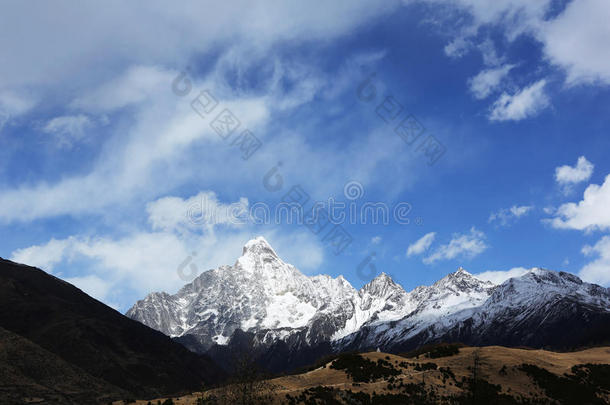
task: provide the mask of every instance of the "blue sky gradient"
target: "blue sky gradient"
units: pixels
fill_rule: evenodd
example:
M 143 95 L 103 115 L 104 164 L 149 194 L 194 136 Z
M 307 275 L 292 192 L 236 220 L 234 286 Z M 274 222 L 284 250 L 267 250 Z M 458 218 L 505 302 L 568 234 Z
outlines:
M 591 282 L 610 286 L 610 160 L 610 83 L 609 4 L 603 0 L 561 1 L 501 1 L 486 5 L 466 0 L 363 2 L 255 4 L 186 3 L 172 10 L 157 2 L 135 5 L 110 2 L 104 10 L 56 1 L 26 11 L 17 3 L 1 5 L 0 28 L 5 57 L 0 73 L 0 256 L 42 267 L 122 311 L 151 291 L 175 292 L 185 281 L 175 271 L 190 255 L 198 271 L 234 263 L 247 239 L 263 234 L 283 258 L 308 274 L 343 275 L 357 288 L 384 270 L 407 289 L 433 282 L 460 266 L 498 282 L 533 266 L 572 272 Z M 189 207 L 204 196 L 221 208 L 240 201 L 247 207 L 263 203 L 274 209 L 293 185 L 299 185 L 315 200 L 363 203 L 410 204 L 409 224 L 342 223 L 353 240 L 340 254 L 302 224 L 236 224 L 220 217 L 216 223 L 195 224 L 187 218 Z M 222 108 L 228 108 L 262 144 L 246 161 L 232 139 L 222 139 L 208 124 Z M 393 130 L 410 113 L 426 128 L 416 144 L 409 146 Z M 203 90 L 209 90 L 220 103 L 206 120 L 194 112 L 189 104 Z M 417 145 L 432 134 L 446 152 L 432 166 Z M 389 95 L 403 107 L 400 117 L 387 124 L 376 111 Z M 284 188 L 271 192 L 264 186 L 263 177 L 279 162 Z M 184 97 L 172 91 L 172 84 L 182 71 L 192 88 Z M 359 96 L 360 85 L 373 74 L 374 97 L 368 101 Z M 344 186 L 357 181 L 364 193 L 357 201 L 346 198 Z M 27 16 L 32 21 L 27 32 L 17 23 Z

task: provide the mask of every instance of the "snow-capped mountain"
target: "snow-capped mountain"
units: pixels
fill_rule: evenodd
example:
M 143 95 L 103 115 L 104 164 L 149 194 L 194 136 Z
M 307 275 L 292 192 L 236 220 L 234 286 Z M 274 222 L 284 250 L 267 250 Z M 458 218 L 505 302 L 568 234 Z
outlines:
M 163 293 L 153 293 L 137 303 L 127 312 L 127 316 L 137 320 L 172 337 L 193 336 L 204 350 L 215 344 L 226 344 L 236 330 L 257 333 L 257 344 L 269 344 L 299 332 L 307 330 L 307 344 L 313 344 L 329 339 L 339 329 L 344 327 L 347 320 L 354 316 L 357 292 L 344 277 L 333 278 L 322 275 L 308 277 L 299 272 L 295 267 L 282 261 L 264 238 L 260 237 L 250 241 L 244 246 L 242 255 L 233 266 L 224 266 L 205 272 L 174 295 Z
M 323 275 L 308 277 L 281 260 L 264 238 L 258 237 L 245 244 L 242 255 L 233 266 L 224 266 L 205 272 L 174 295 L 154 292 L 136 304 L 125 314 L 180 341 L 192 350 L 202 352 L 229 345 L 248 336 L 248 344 L 264 356 L 266 351 L 287 358 L 296 352 L 324 347 L 323 352 L 381 347 L 385 350 L 403 350 L 434 341 L 461 341 L 467 343 L 529 345 L 575 345 L 602 340 L 610 341 L 610 290 L 599 286 L 585 283 L 573 275 L 535 268 L 520 277 L 510 279 L 499 285 L 479 279 L 461 268 L 429 286 L 420 286 L 408 292 L 383 273 L 357 291 L 342 275 L 336 278 Z M 556 330 L 574 325 L 591 332 L 557 336 Z
M 382 347 L 389 350 L 407 349 L 433 341 L 456 341 L 479 345 L 520 345 L 538 347 L 544 346 L 565 348 L 610 341 L 610 290 L 593 284 L 586 283 L 570 273 L 534 268 L 520 277 L 512 278 L 497 286 L 490 283 L 483 284 L 474 277 L 461 269 L 439 281 L 430 287 L 417 287 L 427 294 L 421 297 L 421 308 L 396 322 L 368 325 L 334 344 L 342 350 L 358 348 Z M 443 295 L 439 302 L 432 297 Z

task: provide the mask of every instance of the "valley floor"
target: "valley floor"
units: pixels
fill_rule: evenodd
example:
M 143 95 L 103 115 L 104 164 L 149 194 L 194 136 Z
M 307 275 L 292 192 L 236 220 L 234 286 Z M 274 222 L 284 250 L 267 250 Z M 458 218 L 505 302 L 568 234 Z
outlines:
M 434 358 L 437 354 L 423 353 L 414 358 L 377 352 L 342 356 L 306 373 L 275 378 L 256 385 L 259 392 L 251 395 L 263 395 L 260 403 L 285 404 L 405 404 L 416 403 L 429 404 L 444 403 L 448 404 L 477 403 L 534 403 L 599 404 L 610 403 L 610 347 L 602 347 L 567 353 L 490 346 L 486 347 L 461 347 L 457 354 Z M 241 387 L 233 386 L 171 399 L 175 405 L 198 404 L 198 398 L 217 397 L 217 402 L 202 403 L 236 403 L 234 397 Z M 166 402 L 164 398 L 150 402 L 154 404 Z M 137 401 L 136 404 L 148 405 L 148 401 Z

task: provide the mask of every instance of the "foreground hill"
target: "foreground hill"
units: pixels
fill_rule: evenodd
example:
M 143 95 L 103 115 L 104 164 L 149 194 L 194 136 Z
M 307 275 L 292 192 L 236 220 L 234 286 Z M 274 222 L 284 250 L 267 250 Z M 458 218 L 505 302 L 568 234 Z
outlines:
M 28 401 L 36 403 L 42 400 L 46 403 L 79 405 L 85 403 L 105 403 L 114 398 L 129 397 L 129 393 L 100 379 L 93 377 L 77 367 L 26 339 L 5 329 L 0 328 L 0 404 L 21 404 Z
M 219 377 L 216 366 L 208 358 L 194 354 L 161 333 L 128 318 L 111 308 L 92 298 L 74 286 L 35 268 L 0 259 L 0 327 L 10 332 L 3 332 L 0 363 L 2 389 L 9 390 L 21 382 L 13 380 L 12 375 L 21 375 L 21 381 L 46 387 L 53 381 L 44 371 L 27 374 L 24 369 L 40 369 L 40 364 L 52 364 L 57 371 L 56 377 L 70 379 L 75 373 L 86 374 L 81 381 L 74 381 L 77 386 L 87 381 L 92 390 L 101 395 L 126 391 L 135 396 L 144 397 L 155 396 L 199 388 L 204 381 L 209 383 Z M 20 358 L 17 365 L 11 360 L 16 352 L 28 353 L 28 344 L 34 351 Z M 81 401 L 77 403 L 95 403 L 96 399 L 91 397 L 90 402 Z M 63 391 L 59 384 L 56 389 Z M 31 353 L 39 353 L 38 358 Z
M 264 238 L 260 237 L 246 243 L 242 253 L 233 266 L 223 266 L 203 273 L 175 294 L 153 293 L 136 303 L 126 315 L 172 337 L 194 351 L 207 354 L 221 362 L 232 352 L 247 350 L 258 356 L 258 362 L 273 372 L 287 371 L 313 362 L 324 355 L 346 351 L 369 351 L 378 349 L 394 353 L 410 350 L 425 344 L 454 341 L 479 346 L 487 345 L 522 346 L 568 350 L 585 346 L 610 344 L 610 289 L 584 282 L 572 274 L 534 268 L 522 276 L 510 279 L 498 285 L 480 279 L 461 268 L 429 286 L 420 286 L 408 292 L 383 273 L 358 290 L 342 277 L 333 278 L 323 275 L 308 277 L 281 259 Z
M 267 399 L 255 403 L 284 404 L 350 404 L 354 405 L 387 404 L 566 404 L 582 405 L 610 403 L 610 347 L 602 347 L 567 353 L 559 353 L 542 350 L 530 350 L 493 346 L 476 348 L 447 345 L 433 348 L 418 354 L 400 356 L 379 352 L 341 355 L 306 373 L 275 378 L 258 385 L 261 393 L 255 394 Z M 226 392 L 239 392 L 244 385 L 194 394 L 172 399 L 175 405 L 196 405 L 199 398 L 207 398 L 209 404 L 225 404 Z M 137 404 L 145 405 L 148 401 L 138 401 Z

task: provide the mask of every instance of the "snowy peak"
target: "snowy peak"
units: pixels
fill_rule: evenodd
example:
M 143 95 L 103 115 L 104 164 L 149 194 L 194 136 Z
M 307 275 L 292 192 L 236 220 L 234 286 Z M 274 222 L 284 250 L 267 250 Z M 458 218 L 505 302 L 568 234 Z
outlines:
M 402 287 L 393 281 L 393 280 L 390 276 L 383 272 L 382 273 L 366 285 L 362 287 L 361 292 L 381 297 L 384 297 L 388 295 L 395 292 L 402 293 L 406 293 Z
M 242 252 L 242 256 L 236 261 L 234 268 L 249 272 L 259 272 L 274 273 L 279 271 L 285 273 L 299 272 L 293 267 L 288 265 L 282 261 L 274 250 L 264 237 L 259 236 L 245 243 Z
M 469 319 L 481 326 L 501 318 L 507 324 L 533 313 L 543 314 L 556 303 L 563 301 L 585 303 L 602 311 L 610 311 L 610 290 L 599 286 L 585 283 L 571 274 L 535 268 L 520 277 L 512 278 L 499 285 L 479 279 L 461 267 L 429 286 L 420 286 L 408 293 L 386 273 L 381 273 L 358 291 L 342 276 L 336 278 L 326 275 L 306 276 L 293 266 L 283 261 L 263 236 L 247 241 L 243 248 L 243 253 L 232 267 L 227 265 L 205 272 L 174 295 L 154 293 L 139 301 L 127 312 L 128 316 L 173 337 L 184 337 L 200 351 L 206 351 L 215 344 L 226 345 L 238 329 L 253 334 L 256 347 L 271 347 L 275 342 L 282 341 L 297 349 L 324 343 L 343 345 L 359 341 L 362 347 L 388 345 L 420 336 L 430 339 L 461 325 Z
M 610 290 L 597 285 L 584 282 L 575 275 L 564 272 L 560 272 L 539 268 L 533 268 L 524 275 L 507 280 L 495 289 L 488 305 L 496 305 L 500 303 L 505 306 L 514 306 L 533 305 L 539 302 L 569 297 L 578 301 L 587 303 L 610 310 Z
M 541 268 L 533 268 L 528 272 L 521 277 L 530 280 L 537 283 L 546 284 L 550 284 L 558 286 L 575 286 L 582 285 L 583 281 L 576 276 L 565 272 L 557 272 Z
M 242 256 L 250 255 L 259 256 L 270 256 L 275 258 L 279 258 L 277 254 L 271 246 L 264 237 L 259 236 L 251 240 L 246 243 L 243 248 Z
M 449 274 L 437 282 L 432 286 L 444 290 L 448 290 L 456 292 L 462 292 L 466 293 L 473 292 L 480 292 L 488 289 L 494 286 L 494 284 L 488 281 L 481 280 L 465 270 L 463 267 L 459 267 L 457 271 Z

